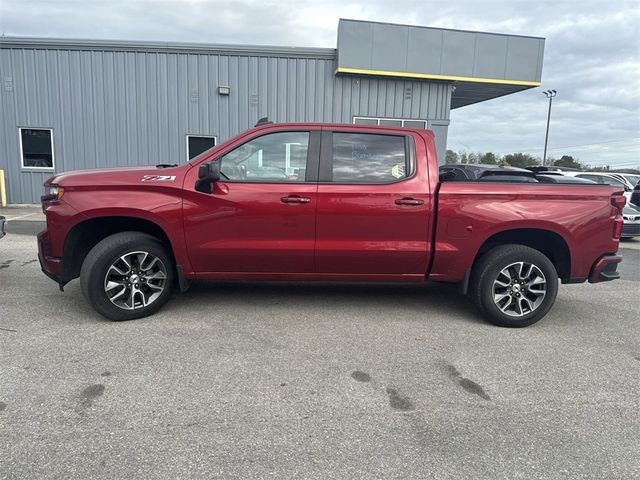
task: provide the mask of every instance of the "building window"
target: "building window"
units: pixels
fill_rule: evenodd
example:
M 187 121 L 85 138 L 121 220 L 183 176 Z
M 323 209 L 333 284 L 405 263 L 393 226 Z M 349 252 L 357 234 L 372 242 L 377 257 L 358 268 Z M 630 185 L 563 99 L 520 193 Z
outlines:
M 187 161 L 191 160 L 199 155 L 204 152 L 212 148 L 216 145 L 216 137 L 212 135 L 191 135 L 186 135 L 187 149 Z
M 425 129 L 426 129 L 426 121 L 418 120 L 403 120 L 403 126 L 408 128 Z
M 395 119 L 389 118 L 358 117 L 353 117 L 353 124 L 379 126 L 402 127 L 421 129 L 426 129 L 427 125 L 427 122 L 423 120 Z
M 333 159 L 332 176 L 333 182 L 340 183 L 370 184 L 393 183 L 410 176 L 412 168 L 406 154 L 407 138 L 403 136 L 333 132 Z
M 54 162 L 54 154 L 52 129 L 48 128 L 19 128 L 20 154 L 23 169 L 44 170 L 53 170 L 55 165 Z
M 372 118 L 354 117 L 353 124 L 369 125 L 375 126 L 379 125 L 379 120 L 377 119 Z

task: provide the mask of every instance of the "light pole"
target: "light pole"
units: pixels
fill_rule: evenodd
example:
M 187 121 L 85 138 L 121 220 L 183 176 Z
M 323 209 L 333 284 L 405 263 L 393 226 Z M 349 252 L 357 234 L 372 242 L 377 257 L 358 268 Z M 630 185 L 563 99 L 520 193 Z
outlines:
M 545 140 L 544 150 L 543 157 L 543 161 L 542 165 L 546 167 L 547 147 L 548 141 L 549 129 L 551 110 L 552 100 L 557 94 L 557 90 L 549 90 L 542 92 L 549 100 L 548 116 L 547 121 Z

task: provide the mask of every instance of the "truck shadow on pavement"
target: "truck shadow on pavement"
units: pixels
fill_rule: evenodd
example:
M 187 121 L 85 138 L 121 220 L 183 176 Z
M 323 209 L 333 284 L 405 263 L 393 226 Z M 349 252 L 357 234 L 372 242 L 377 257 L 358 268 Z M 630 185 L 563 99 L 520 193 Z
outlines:
M 239 312 L 245 309 L 263 309 L 272 313 L 284 310 L 293 314 L 297 312 L 303 315 L 310 312 L 317 314 L 319 310 L 332 315 L 342 314 L 347 317 L 356 311 L 374 313 L 392 321 L 399 318 L 423 321 L 432 316 L 443 316 L 455 319 L 462 318 L 469 322 L 484 323 L 483 319 L 466 297 L 460 294 L 456 285 L 430 283 L 426 284 L 387 284 L 304 282 L 222 282 L 198 281 L 192 283 L 189 290 L 181 294 L 176 294 L 162 310 L 169 309 L 174 313 L 181 312 L 187 314 L 201 310 L 210 311 L 216 309 Z

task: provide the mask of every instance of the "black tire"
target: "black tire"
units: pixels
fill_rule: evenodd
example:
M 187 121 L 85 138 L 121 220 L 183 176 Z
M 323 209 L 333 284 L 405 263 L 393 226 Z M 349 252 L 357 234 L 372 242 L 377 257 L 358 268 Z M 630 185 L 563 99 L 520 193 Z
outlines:
M 470 298 L 489 322 L 502 327 L 524 327 L 534 324 L 545 316 L 554 304 L 558 289 L 558 275 L 554 266 L 547 256 L 537 250 L 523 245 L 513 244 L 508 244 L 496 247 L 484 254 L 473 268 L 470 284 L 469 293 Z M 533 310 L 523 309 L 519 300 L 520 294 L 512 293 L 518 296 L 518 308 L 522 314 L 517 316 L 510 315 L 501 310 L 494 300 L 494 283 L 505 268 L 519 262 L 524 262 L 535 266 L 541 271 L 546 280 L 546 288 L 544 297 Z M 503 304 L 514 301 L 510 305 L 515 306 L 515 298 L 510 294 Z M 524 286 L 533 289 L 532 285 L 526 286 L 526 281 Z M 507 287 L 507 292 L 514 292 Z M 520 292 L 521 285 L 517 285 Z
M 175 278 L 175 268 L 173 260 L 164 244 L 156 238 L 150 235 L 138 232 L 121 232 L 105 238 L 92 248 L 83 262 L 80 275 L 80 282 L 83 295 L 98 313 L 111 320 L 117 321 L 130 320 L 147 316 L 157 312 L 168 300 L 172 294 Z M 123 255 L 138 251 L 147 252 L 161 261 L 164 271 L 165 277 L 161 293 L 147 305 L 127 310 L 118 306 L 111 301 L 105 287 L 107 273 L 112 265 Z M 135 297 L 131 304 L 135 304 Z M 145 288 L 142 284 L 140 288 Z

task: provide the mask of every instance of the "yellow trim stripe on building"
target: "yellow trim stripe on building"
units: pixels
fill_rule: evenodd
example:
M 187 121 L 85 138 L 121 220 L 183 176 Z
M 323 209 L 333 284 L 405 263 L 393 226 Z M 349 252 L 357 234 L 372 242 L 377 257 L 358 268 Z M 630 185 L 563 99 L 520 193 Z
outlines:
M 542 82 L 533 81 L 529 81 L 472 77 L 417 73 L 364 69 L 342 67 L 338 67 L 334 73 L 346 73 L 383 76 L 403 77 L 453 81 L 460 81 L 482 83 L 517 85 L 530 86 L 540 86 Z

